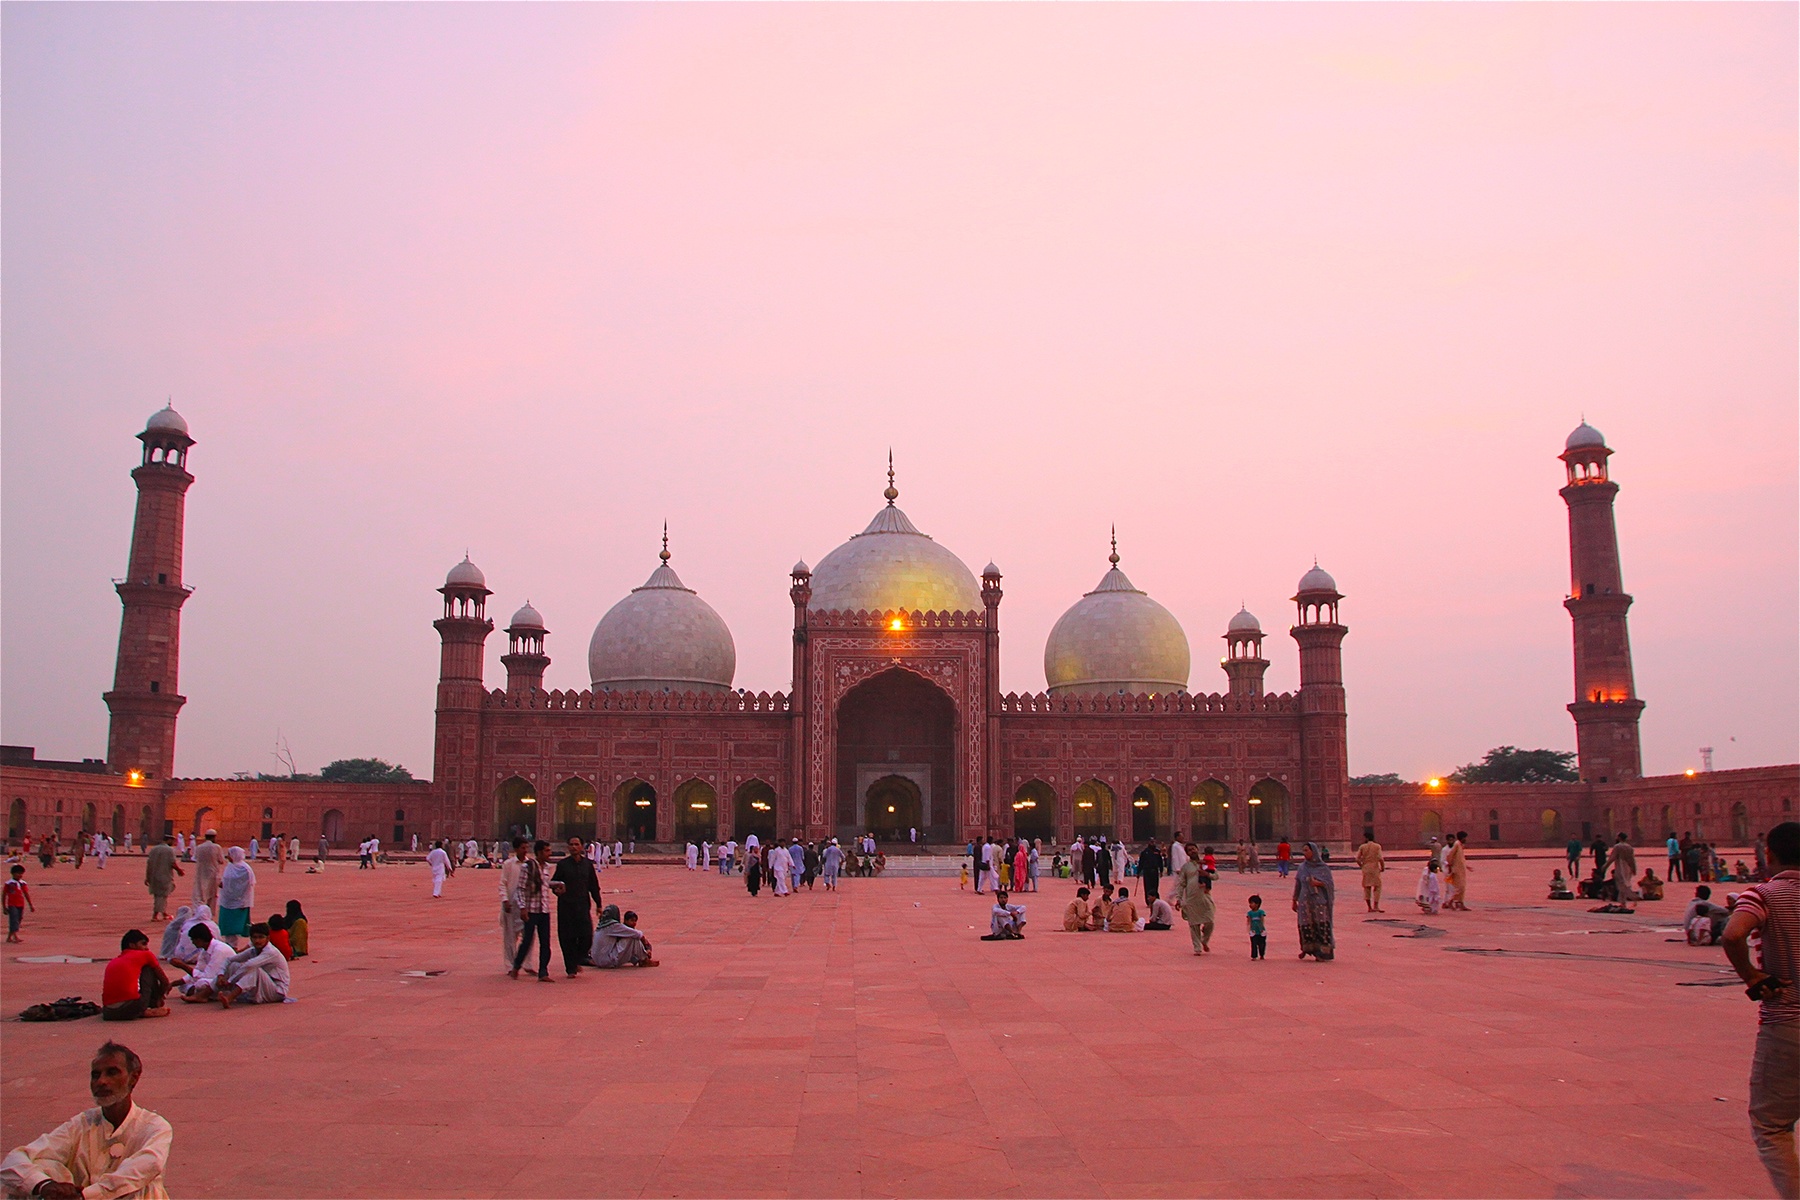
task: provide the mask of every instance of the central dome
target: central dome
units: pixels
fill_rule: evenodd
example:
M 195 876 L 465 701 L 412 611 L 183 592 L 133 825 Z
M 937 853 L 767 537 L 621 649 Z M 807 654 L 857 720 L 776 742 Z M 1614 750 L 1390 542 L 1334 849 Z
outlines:
M 1178 621 L 1167 609 L 1132 584 L 1119 568 L 1115 548 L 1111 566 L 1097 586 L 1063 614 L 1050 633 L 1045 646 L 1045 678 L 1051 694 L 1098 693 L 1158 693 L 1186 691 L 1191 663 L 1189 644 Z
M 717 693 L 729 691 L 735 674 L 735 644 L 728 628 L 717 612 L 691 589 L 687 588 L 668 564 L 669 555 L 665 545 L 661 563 L 645 583 L 615 604 L 600 620 L 591 639 L 588 657 L 592 687 L 597 690 Z
M 971 571 L 957 556 L 918 530 L 893 502 L 897 495 L 890 477 L 886 507 L 878 512 L 864 531 L 827 554 L 812 573 L 809 611 L 982 611 L 981 588 Z

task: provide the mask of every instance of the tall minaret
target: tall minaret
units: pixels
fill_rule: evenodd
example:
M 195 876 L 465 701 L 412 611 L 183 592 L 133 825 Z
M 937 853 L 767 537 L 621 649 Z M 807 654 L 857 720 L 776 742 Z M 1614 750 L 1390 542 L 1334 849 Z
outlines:
M 1229 679 L 1228 695 L 1255 699 L 1264 695 L 1264 676 L 1269 664 L 1262 654 L 1263 633 L 1256 617 L 1241 605 L 1240 612 L 1231 618 L 1224 638 L 1227 642 L 1227 657 L 1220 662 Z
M 543 679 L 550 661 L 545 649 L 545 640 L 548 632 L 538 611 L 528 602 L 513 615 L 506 631 L 509 642 L 508 653 L 500 659 L 507 672 L 507 693 L 514 695 L 524 695 L 543 690 Z
M 444 597 L 444 616 L 435 622 L 442 644 L 436 711 L 433 781 L 441 815 L 441 826 L 432 833 L 466 837 L 485 835 L 491 824 L 478 818 L 481 711 L 484 696 L 483 665 L 485 640 L 495 626 L 485 615 L 485 599 L 491 594 L 482 572 L 466 557 L 451 569 L 440 592 Z
M 154 414 L 138 437 L 144 444 L 142 462 L 131 474 L 139 490 L 127 576 L 114 584 L 123 606 L 114 685 L 103 697 L 111 713 L 107 760 L 110 770 L 149 779 L 168 779 L 173 771 L 177 716 L 186 699 L 178 693 L 180 611 L 190 592 L 181 583 L 185 493 L 194 480 L 185 467 L 189 447 L 194 444 L 185 421 L 169 406 Z
M 1611 453 L 1599 431 L 1583 422 L 1568 437 L 1561 460 L 1566 464 L 1568 483 L 1560 492 L 1569 510 L 1571 589 L 1565 604 L 1573 619 L 1575 699 L 1568 707 L 1576 723 L 1579 774 L 1585 782 L 1614 782 L 1642 777 L 1638 721 L 1645 704 L 1635 696 L 1627 623 L 1632 597 L 1624 592 L 1613 506 L 1619 487 L 1608 478 L 1607 460 Z
M 1301 770 L 1297 833 L 1304 837 L 1348 841 L 1347 714 L 1342 665 L 1342 643 L 1348 631 L 1338 620 L 1339 593 L 1332 577 L 1316 564 L 1300 579 L 1296 595 L 1298 623 L 1290 630 L 1300 649 Z

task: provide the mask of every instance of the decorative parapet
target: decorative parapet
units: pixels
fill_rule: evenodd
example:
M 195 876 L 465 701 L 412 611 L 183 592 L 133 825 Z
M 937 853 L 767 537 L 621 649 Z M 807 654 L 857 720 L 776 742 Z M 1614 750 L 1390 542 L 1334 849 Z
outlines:
M 985 630 L 987 616 L 981 611 L 907 612 L 903 610 L 888 610 L 877 612 L 865 610 L 825 610 L 808 612 L 807 623 L 810 628 L 825 629 L 879 628 L 884 629 L 902 628 L 909 631 L 924 629 L 952 629 Z
M 632 691 L 591 691 L 535 690 L 511 694 L 497 688 L 484 695 L 483 708 L 491 710 L 630 712 L 681 712 L 718 714 L 739 713 L 784 714 L 790 711 L 789 697 L 782 693 Z
M 1298 697 L 1290 692 L 1248 698 L 1215 693 L 1202 695 L 1182 692 L 1155 695 L 1141 694 L 1080 694 L 1054 695 L 1043 693 L 1020 695 L 1009 692 L 1001 698 L 1000 713 L 1010 715 L 1111 714 L 1200 714 L 1291 715 L 1300 712 Z

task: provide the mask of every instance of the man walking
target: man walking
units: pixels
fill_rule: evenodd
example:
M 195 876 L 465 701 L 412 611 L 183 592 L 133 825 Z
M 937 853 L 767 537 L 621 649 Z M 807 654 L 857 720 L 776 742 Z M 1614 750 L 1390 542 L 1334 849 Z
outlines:
M 501 914 L 500 918 L 503 946 L 503 966 L 510 971 L 521 935 L 521 917 L 514 896 L 528 851 L 528 844 L 523 837 L 515 837 L 512 842 L 513 855 L 502 864 L 500 871 Z
M 1209 887 L 1209 882 L 1197 844 L 1191 843 L 1186 847 L 1188 859 L 1177 876 L 1176 903 L 1189 927 L 1193 953 L 1198 955 L 1210 952 L 1210 939 L 1215 923 L 1216 911 Z
M 1629 904 L 1639 896 L 1633 884 L 1636 874 L 1635 852 L 1624 832 L 1620 832 L 1609 854 L 1609 863 L 1612 869 L 1615 891 L 1614 903 L 1629 913 Z
M 580 967 L 588 962 L 594 934 L 594 915 L 603 908 L 597 870 L 586 857 L 580 837 L 571 837 L 568 841 L 569 854 L 555 867 L 552 886 L 557 895 L 557 933 L 567 975 L 573 977 L 579 974 Z
M 1672 831 L 1668 835 L 1666 841 L 1667 869 L 1667 881 L 1672 882 L 1681 882 L 1681 850 L 1679 840 Z
M 193 895 L 195 902 L 216 910 L 221 874 L 225 857 L 223 849 L 217 844 L 217 829 L 207 829 L 205 833 L 205 841 L 194 849 L 193 860 L 196 870 L 196 879 Z
M 1381 912 L 1382 876 L 1385 866 L 1382 848 L 1372 835 L 1357 850 L 1356 859 L 1362 874 L 1362 882 L 1367 912 Z
M 167 906 L 174 887 L 174 880 L 177 875 L 186 875 L 178 864 L 172 844 L 173 835 L 167 835 L 162 843 L 150 847 L 146 854 L 145 886 L 150 891 L 153 905 L 152 921 L 169 919 Z
M 431 874 L 433 899 L 441 898 L 446 875 L 454 870 L 442 839 L 435 841 L 426 858 Z
M 1747 985 L 1746 994 L 1760 1003 L 1759 1023 L 1749 1085 L 1749 1112 L 1755 1145 L 1778 1195 L 1789 1200 L 1800 1198 L 1800 1161 L 1796 1148 L 1796 1124 L 1800 1114 L 1800 1026 L 1800 904 L 1800 822 L 1782 822 L 1767 834 L 1767 849 L 1775 872 L 1768 881 L 1750 887 L 1740 895 L 1722 936 L 1727 957 Z M 1751 963 L 1751 935 L 1760 935 L 1761 966 Z
M 539 839 L 534 845 L 535 857 L 524 860 L 513 899 L 522 919 L 522 936 L 508 975 L 516 979 L 535 939 L 539 950 L 539 982 L 553 982 L 549 974 L 550 948 L 550 912 L 556 886 L 549 878 L 549 842 Z

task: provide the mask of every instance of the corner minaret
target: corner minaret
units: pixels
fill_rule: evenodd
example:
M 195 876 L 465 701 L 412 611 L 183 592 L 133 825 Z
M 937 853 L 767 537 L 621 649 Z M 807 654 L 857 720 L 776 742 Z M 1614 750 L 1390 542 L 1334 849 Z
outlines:
M 1257 698 L 1264 695 L 1264 677 L 1269 664 L 1262 654 L 1263 633 L 1256 617 L 1241 606 L 1240 612 L 1231 618 L 1224 638 L 1227 643 L 1227 657 L 1220 662 L 1229 679 L 1228 694 L 1234 697 Z
M 1300 579 L 1295 598 L 1299 623 L 1290 630 L 1300 649 L 1301 778 L 1299 791 L 1300 827 L 1334 842 L 1348 841 L 1347 719 L 1341 648 L 1348 629 L 1338 622 L 1338 603 L 1342 598 L 1332 577 L 1316 564 Z
M 1611 453 L 1599 431 L 1583 422 L 1568 436 L 1561 459 L 1567 467 L 1567 485 L 1559 491 L 1569 511 L 1571 588 L 1565 605 L 1573 620 L 1575 699 L 1568 707 L 1576 723 L 1579 774 L 1585 782 L 1615 782 L 1641 778 L 1639 719 L 1645 705 L 1635 694 L 1626 617 L 1633 598 L 1624 592 L 1613 506 L 1619 487 L 1609 479 L 1607 460 Z
M 169 406 L 154 414 L 138 437 L 143 444 L 142 462 L 131 474 L 139 490 L 127 576 L 114 584 L 123 606 L 114 685 L 103 697 L 111 714 L 107 760 L 110 770 L 149 779 L 168 779 L 173 771 L 177 716 L 186 699 L 178 693 L 180 611 L 190 593 L 181 580 L 186 491 L 195 479 L 186 469 L 187 452 L 193 443 L 185 420 Z
M 538 611 L 528 602 L 513 615 L 506 631 L 509 643 L 508 653 L 500 659 L 507 672 L 507 693 L 514 695 L 524 695 L 543 690 L 543 679 L 550 661 L 545 649 L 545 640 L 548 632 Z
M 490 827 L 476 817 L 485 640 L 495 626 L 485 615 L 485 599 L 491 594 L 482 572 L 466 557 L 451 569 L 440 592 L 444 597 L 444 616 L 434 623 L 442 642 L 436 712 L 433 779 L 440 807 L 442 827 L 431 831 L 434 835 L 473 836 L 477 828 Z

